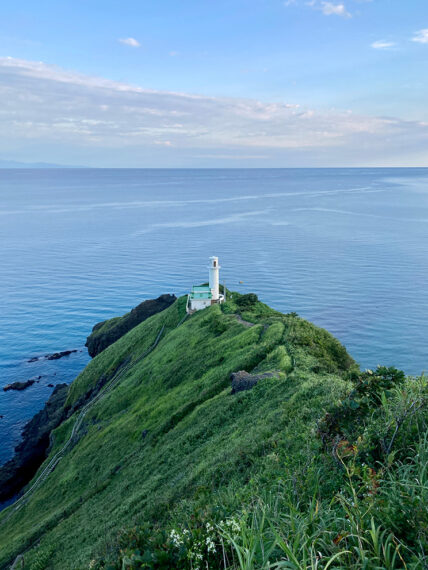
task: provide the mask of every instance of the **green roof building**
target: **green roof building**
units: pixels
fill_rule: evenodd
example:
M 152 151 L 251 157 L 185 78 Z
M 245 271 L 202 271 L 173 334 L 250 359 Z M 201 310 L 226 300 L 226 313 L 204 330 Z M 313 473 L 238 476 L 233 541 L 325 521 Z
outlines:
M 206 308 L 213 304 L 224 302 L 224 295 L 219 294 L 219 270 L 220 268 L 217 257 L 210 257 L 209 276 L 209 285 L 204 286 L 193 286 L 191 291 L 188 295 L 187 305 L 186 309 L 189 314 L 199 310 Z

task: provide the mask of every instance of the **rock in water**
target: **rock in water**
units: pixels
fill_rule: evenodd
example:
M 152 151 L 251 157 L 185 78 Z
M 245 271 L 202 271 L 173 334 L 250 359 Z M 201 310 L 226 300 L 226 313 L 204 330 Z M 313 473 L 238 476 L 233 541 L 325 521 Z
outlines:
M 115 342 L 133 328 L 151 316 L 162 311 L 167 308 L 177 300 L 175 295 L 164 294 L 156 299 L 148 300 L 143 302 L 122 317 L 113 318 L 99 323 L 94 326 L 91 334 L 87 339 L 85 346 L 88 348 L 88 352 L 91 357 L 94 357 Z
M 59 425 L 63 418 L 63 406 L 67 396 L 68 388 L 67 384 L 61 384 L 56 386 L 44 408 L 33 417 L 25 426 L 22 433 L 22 441 L 15 449 L 15 456 L 0 468 L 0 503 L 12 497 L 26 484 L 30 481 L 45 458 L 49 447 L 51 431 Z
M 39 356 L 33 357 L 26 361 L 29 363 L 32 363 L 37 362 L 44 359 L 49 360 L 55 360 L 68 356 L 73 353 L 77 353 L 79 351 L 76 349 L 72 349 L 74 350 L 69 350 L 61 351 L 43 356 Z
M 35 383 L 35 382 L 36 381 L 31 379 L 24 382 L 19 382 L 19 381 L 6 385 L 3 389 L 4 392 L 11 390 L 21 391 L 29 387 Z
M 77 349 L 72 349 L 74 350 L 68 350 L 55 353 L 46 355 L 45 358 L 48 360 L 55 360 L 68 356 L 73 353 L 77 353 Z

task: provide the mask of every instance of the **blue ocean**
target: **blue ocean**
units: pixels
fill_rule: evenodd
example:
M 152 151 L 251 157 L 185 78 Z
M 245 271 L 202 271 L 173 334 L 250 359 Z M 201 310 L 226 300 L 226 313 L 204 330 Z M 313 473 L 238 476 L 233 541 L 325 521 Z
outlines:
M 89 361 L 84 343 L 94 323 L 124 313 L 140 302 L 163 293 L 185 294 L 192 285 L 206 280 L 208 256 L 219 255 L 222 279 L 229 289 L 257 293 L 259 298 L 282 312 L 294 311 L 337 336 L 361 366 L 394 365 L 411 374 L 420 374 L 428 364 L 428 169 L 226 169 L 206 170 L 25 169 L 0 171 L 0 388 L 13 381 L 38 380 L 23 392 L 0 390 L 0 464 L 10 458 L 26 421 L 42 408 L 57 383 L 70 382 Z M 74 348 L 78 351 L 60 360 L 28 362 L 32 357 Z

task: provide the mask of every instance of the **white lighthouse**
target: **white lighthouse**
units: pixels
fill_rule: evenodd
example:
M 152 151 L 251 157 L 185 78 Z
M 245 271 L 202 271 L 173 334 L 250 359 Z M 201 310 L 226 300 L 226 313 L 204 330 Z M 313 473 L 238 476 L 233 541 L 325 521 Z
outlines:
M 198 310 L 204 309 L 214 304 L 224 302 L 224 295 L 219 292 L 219 271 L 220 267 L 218 257 L 212 256 L 214 257 L 210 257 L 210 263 L 208 267 L 209 271 L 209 285 L 193 286 L 191 291 L 188 295 L 186 311 L 190 314 Z
M 209 272 L 209 287 L 211 291 L 213 301 L 216 302 L 219 300 L 219 271 L 220 267 L 218 261 L 218 257 L 212 256 L 214 257 L 210 257 L 210 265 L 208 266 Z

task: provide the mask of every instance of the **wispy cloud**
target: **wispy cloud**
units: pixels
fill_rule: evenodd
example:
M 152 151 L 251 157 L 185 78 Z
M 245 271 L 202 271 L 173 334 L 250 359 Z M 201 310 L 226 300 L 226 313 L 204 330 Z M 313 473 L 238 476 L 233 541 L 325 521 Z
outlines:
M 371 45 L 371 47 L 375 49 L 384 50 L 389 49 L 396 46 L 396 42 L 382 40 L 374 41 Z
M 415 33 L 414 38 L 413 36 L 412 41 L 419 43 L 426 44 L 428 44 L 428 29 L 423 29 Z
M 260 157 L 260 161 L 277 159 L 277 164 L 287 165 L 287 157 L 293 157 L 292 164 L 330 164 L 356 163 L 379 156 L 401 156 L 404 148 L 421 150 L 428 145 L 428 124 L 391 118 L 357 115 L 347 111 L 319 111 L 291 103 L 268 102 L 249 99 L 214 97 L 145 89 L 140 87 L 76 73 L 43 63 L 9 58 L 0 58 L 0 132 L 9 134 L 0 138 L 0 153 L 10 153 L 11 148 L 29 149 L 33 160 L 49 159 L 60 162 L 72 154 L 74 162 L 88 162 L 88 156 L 112 156 L 116 165 L 129 165 L 146 158 L 150 165 L 154 156 L 159 162 L 164 157 L 178 157 L 177 161 L 190 160 L 194 157 L 211 156 Z M 50 155 L 37 156 L 41 148 L 50 149 Z
M 122 38 L 118 40 L 121 43 L 128 46 L 136 48 L 141 47 L 141 45 L 139 41 L 134 38 L 130 37 L 126 38 Z
M 347 10 L 343 3 L 337 4 L 331 3 L 333 2 L 323 1 L 321 4 L 321 9 L 324 15 L 335 15 L 347 18 L 351 18 L 351 14 Z
M 339 3 L 321 0 L 305 0 L 304 5 L 313 9 L 321 11 L 324 15 L 329 16 L 334 15 L 339 16 L 345 18 L 351 18 L 352 14 L 348 11 L 344 3 L 341 2 Z M 296 3 L 296 0 L 289 0 L 284 3 L 285 7 Z

